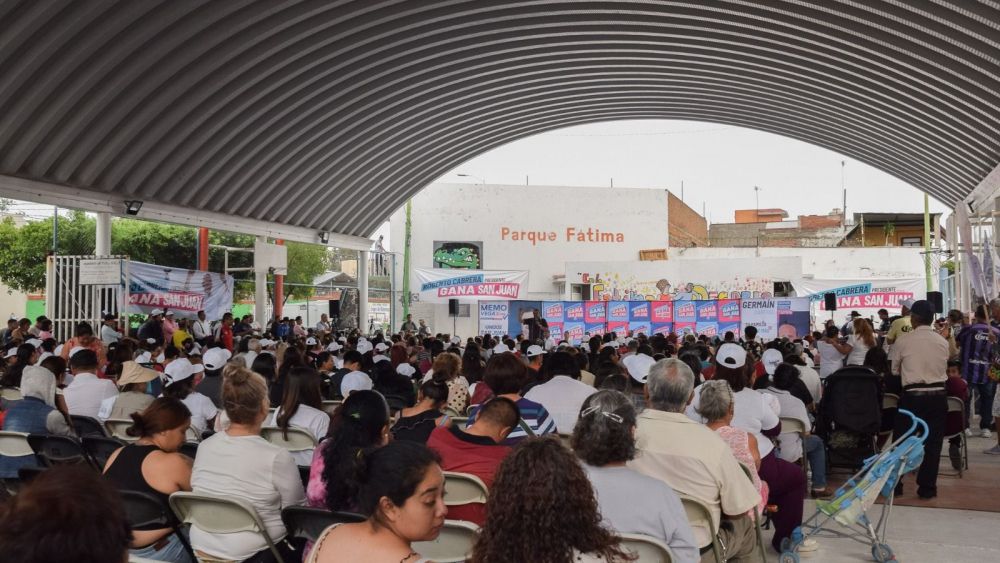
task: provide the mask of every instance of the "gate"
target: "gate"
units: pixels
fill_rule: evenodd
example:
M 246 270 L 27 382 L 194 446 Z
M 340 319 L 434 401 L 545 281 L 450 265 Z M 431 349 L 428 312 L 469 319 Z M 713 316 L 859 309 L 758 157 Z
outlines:
M 88 322 L 93 327 L 95 336 L 99 338 L 102 314 L 109 313 L 121 318 L 128 295 L 128 261 L 126 256 L 71 256 L 56 255 L 47 257 L 46 272 L 46 316 L 53 322 L 53 336 L 58 341 L 64 341 L 72 337 L 77 323 Z M 100 260 L 107 266 L 120 259 L 120 272 L 116 277 L 110 269 L 103 278 L 94 275 L 92 262 L 81 271 L 81 261 Z M 117 278 L 117 283 L 111 283 L 113 278 Z

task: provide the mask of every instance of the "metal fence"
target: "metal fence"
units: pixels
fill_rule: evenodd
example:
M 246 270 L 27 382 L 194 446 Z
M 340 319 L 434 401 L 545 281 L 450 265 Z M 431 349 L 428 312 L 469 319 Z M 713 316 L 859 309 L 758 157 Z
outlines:
M 99 334 L 102 315 L 108 313 L 119 316 L 128 298 L 127 275 L 127 256 L 69 256 L 55 255 L 47 257 L 46 272 L 46 316 L 53 322 L 53 335 L 59 342 L 72 337 L 78 322 L 89 322 L 93 328 L 95 335 Z M 80 285 L 80 261 L 95 258 L 109 259 L 122 259 L 125 266 L 121 281 L 118 285 Z

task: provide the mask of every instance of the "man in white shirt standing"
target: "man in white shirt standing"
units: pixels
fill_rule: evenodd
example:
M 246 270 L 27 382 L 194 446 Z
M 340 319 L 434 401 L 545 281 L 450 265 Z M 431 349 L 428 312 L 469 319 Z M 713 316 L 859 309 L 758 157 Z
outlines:
M 103 317 L 103 321 L 100 333 L 102 343 L 106 346 L 119 341 L 122 337 L 122 333 L 115 329 L 115 325 L 118 319 L 112 314 L 105 314 Z
M 97 418 L 102 401 L 118 394 L 117 388 L 111 380 L 99 379 L 96 374 L 98 367 L 97 355 L 91 350 L 82 348 L 71 352 L 69 362 L 70 370 L 74 378 L 64 391 L 64 397 L 70 414 Z
M 591 395 L 598 390 L 580 381 L 580 370 L 575 358 L 566 352 L 555 352 L 549 359 L 545 376 L 549 378 L 545 382 L 532 387 L 523 397 L 540 404 L 549 412 L 561 433 L 571 434 L 575 426 L 583 403 Z
M 201 310 L 197 312 L 197 319 L 192 324 L 192 331 L 195 342 L 202 346 L 206 345 L 206 340 L 211 335 L 210 324 L 206 319 L 205 311 Z

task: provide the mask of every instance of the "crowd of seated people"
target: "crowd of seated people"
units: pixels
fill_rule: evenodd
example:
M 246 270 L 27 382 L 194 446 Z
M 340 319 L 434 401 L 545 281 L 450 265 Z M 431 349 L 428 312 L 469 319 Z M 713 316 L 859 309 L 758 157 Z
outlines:
M 181 491 L 242 499 L 252 506 L 284 561 L 362 561 L 367 560 L 422 561 L 412 544 L 435 538 L 445 519 L 468 521 L 481 528 L 472 561 L 628 561 L 617 534 L 641 533 L 668 544 L 677 562 L 711 561 L 709 530 L 689 525 L 678 495 L 694 498 L 708 506 L 730 561 L 749 560 L 757 551 L 754 519 L 774 505 L 772 546 L 776 550 L 802 520 L 807 476 L 794 462 L 806 457 L 812 468 L 812 493 L 825 495 L 826 444 L 813 434 L 781 433 L 779 417 L 796 418 L 809 430 L 823 391 L 813 380 L 819 347 L 779 341 L 763 344 L 747 333 L 740 343 L 731 334 L 714 342 L 702 337 L 595 335 L 583 349 L 562 343 L 515 338 L 389 335 L 314 329 L 242 331 L 230 348 L 209 336 L 192 345 L 185 333 L 182 347 L 123 336 L 108 346 L 83 325 L 59 352 L 46 357 L 33 342 L 12 343 L 3 381 L 19 386 L 23 399 L 2 401 L 2 429 L 20 432 L 74 436 L 71 414 L 103 420 L 130 419 L 129 442 L 113 453 L 103 467 L 104 480 L 120 490 L 148 493 L 166 505 L 170 494 Z M 261 534 L 249 531 L 221 534 L 193 525 L 177 533 L 171 528 L 144 526 L 131 531 L 121 546 L 134 556 L 159 561 L 190 561 L 186 543 L 200 556 L 255 562 L 271 561 L 273 553 Z M 361 515 L 366 521 L 331 528 L 312 546 L 290 536 L 281 519 L 282 509 L 300 505 Z M 489 491 L 486 503 L 445 506 L 444 471 L 475 476 Z M 315 449 L 289 449 L 260 435 L 265 425 L 286 438 L 296 428 L 317 441 Z M 35 466 L 34 456 L 0 457 L 0 478 L 17 479 L 19 468 Z M 844 355 L 874 361 L 862 326 Z M 8 519 L 31 513 L 31 507 L 8 500 L 0 513 Z M 147 334 L 165 321 L 161 312 L 144 323 Z M 193 460 L 179 451 L 198 443 Z M 815 542 L 806 541 L 798 551 L 816 550 Z M 59 533 L 39 522 L 42 533 Z

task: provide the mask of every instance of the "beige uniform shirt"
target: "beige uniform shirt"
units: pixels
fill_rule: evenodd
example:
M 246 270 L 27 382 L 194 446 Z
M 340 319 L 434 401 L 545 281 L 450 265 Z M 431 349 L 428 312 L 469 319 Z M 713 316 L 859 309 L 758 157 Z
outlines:
M 699 500 L 711 510 L 713 522 L 717 528 L 723 514 L 738 516 L 746 513 L 758 504 L 761 497 L 723 439 L 705 425 L 695 422 L 682 413 L 671 413 L 647 408 L 639 415 L 636 434 L 639 455 L 627 465 L 640 473 L 665 481 L 676 493 Z M 700 527 L 692 527 L 698 546 L 707 545 L 711 540 L 710 531 Z
M 947 377 L 946 372 L 949 350 L 948 341 L 929 326 L 921 326 L 903 335 L 891 346 L 890 355 L 893 374 L 900 375 L 903 386 L 918 384 L 944 383 Z

